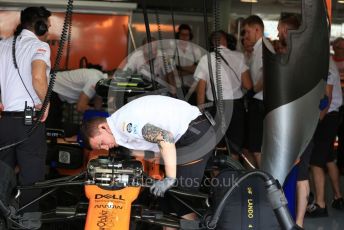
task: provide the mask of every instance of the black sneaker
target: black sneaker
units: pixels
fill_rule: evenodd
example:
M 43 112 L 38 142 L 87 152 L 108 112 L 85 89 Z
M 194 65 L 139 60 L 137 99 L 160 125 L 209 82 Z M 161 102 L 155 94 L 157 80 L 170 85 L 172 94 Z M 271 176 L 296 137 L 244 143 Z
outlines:
M 311 217 L 315 218 L 320 217 L 328 217 L 328 214 L 326 206 L 324 207 L 326 208 L 321 208 L 318 204 L 314 203 L 314 204 L 308 206 L 307 209 L 306 213 L 306 217 Z
M 334 199 L 332 202 L 332 207 L 335 209 L 340 210 L 344 209 L 344 202 L 343 198 L 337 198 L 339 199 Z
M 308 198 L 308 206 L 311 205 L 313 205 L 315 202 L 315 198 L 313 193 L 311 192 L 310 191 Z

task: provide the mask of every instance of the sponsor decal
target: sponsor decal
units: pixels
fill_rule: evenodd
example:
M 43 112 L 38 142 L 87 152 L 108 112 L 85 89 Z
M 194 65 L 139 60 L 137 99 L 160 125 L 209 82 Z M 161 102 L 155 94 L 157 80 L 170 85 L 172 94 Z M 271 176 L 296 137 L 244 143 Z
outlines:
M 41 53 L 45 53 L 47 51 L 44 49 L 40 48 L 36 50 L 38 51 L 36 52 Z
M 102 210 L 99 214 L 98 218 L 97 219 L 97 226 L 99 230 L 105 230 L 112 229 L 114 226 L 113 218 L 111 218 L 111 212 L 104 210 Z
M 101 204 L 103 205 L 98 204 L 93 207 L 96 209 L 101 209 L 103 210 L 106 209 L 104 210 L 109 209 L 117 209 L 122 210 L 123 208 L 123 206 L 121 205 L 114 205 L 113 203 L 111 204 L 107 203 L 109 204 Z
M 130 133 L 132 132 L 132 123 L 128 123 L 126 127 L 127 132 Z
M 139 125 L 135 124 L 133 126 L 133 132 L 134 134 L 138 134 L 138 126 Z
M 248 208 L 247 212 L 248 214 L 248 218 L 252 219 L 253 217 L 254 219 L 254 208 L 253 199 L 248 199 Z
M 122 195 L 117 195 L 113 194 L 115 195 L 109 194 L 95 194 L 95 198 L 96 200 L 99 199 L 109 199 L 120 200 L 124 201 L 124 198 L 123 200 Z

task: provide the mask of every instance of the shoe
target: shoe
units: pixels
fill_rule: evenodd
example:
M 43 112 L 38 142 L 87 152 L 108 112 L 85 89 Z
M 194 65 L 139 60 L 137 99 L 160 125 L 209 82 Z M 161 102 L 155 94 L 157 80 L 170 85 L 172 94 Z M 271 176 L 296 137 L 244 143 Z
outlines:
M 313 205 L 315 202 L 315 198 L 313 193 L 311 192 L 310 191 L 308 198 L 308 206 Z
M 306 217 L 311 217 L 315 218 L 320 217 L 328 217 L 328 214 L 326 206 L 324 207 L 326 208 L 321 208 L 318 204 L 314 203 L 313 205 L 309 205 L 307 208 L 306 215 Z
M 339 199 L 334 199 L 332 202 L 332 207 L 335 209 L 340 210 L 344 209 L 344 199 L 342 198 L 337 198 Z

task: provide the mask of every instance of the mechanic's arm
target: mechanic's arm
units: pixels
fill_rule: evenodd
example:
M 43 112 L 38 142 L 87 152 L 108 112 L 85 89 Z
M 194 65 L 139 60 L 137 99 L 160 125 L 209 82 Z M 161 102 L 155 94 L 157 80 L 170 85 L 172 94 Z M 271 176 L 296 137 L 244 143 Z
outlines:
M 253 85 L 250 75 L 249 70 L 247 70 L 241 74 L 242 87 L 247 90 L 248 90 L 252 89 Z
M 176 149 L 173 136 L 171 132 L 165 130 L 148 123 L 142 128 L 142 135 L 145 140 L 149 142 L 156 143 L 158 144 L 161 154 L 165 164 L 165 170 L 166 176 L 172 178 L 176 178 Z
M 95 97 L 93 99 L 94 108 L 97 110 L 101 110 L 103 107 L 103 98 L 101 96 L 97 95 L 95 95 Z
M 1 113 L 4 109 L 4 107 L 2 103 L 0 101 L 0 119 L 1 117 Z
M 79 98 L 79 100 L 78 100 L 76 108 L 78 112 L 83 113 L 87 110 L 91 108 L 89 105 L 89 101 L 90 101 L 89 97 L 83 92 L 81 92 Z
M 197 66 L 198 65 L 192 64 L 194 65 L 186 66 L 180 66 L 179 68 L 180 72 L 179 70 L 181 76 L 189 75 L 194 73 Z
M 31 65 L 32 65 L 32 73 L 31 71 L 32 77 L 32 81 L 33 87 L 37 95 L 43 104 L 46 94 L 47 94 L 48 84 L 46 72 L 47 68 L 47 66 L 45 62 L 41 60 L 34 60 Z M 49 103 L 48 106 L 41 120 L 43 122 L 45 121 L 48 115 L 49 109 Z M 38 105 L 37 109 L 40 109 L 41 105 Z
M 169 92 L 174 96 L 176 96 L 176 85 L 175 76 L 176 76 L 174 72 L 174 71 L 171 72 L 166 74 L 167 84 L 168 82 L 169 88 Z
M 0 88 L 0 119 L 1 117 L 1 113 L 4 109 L 4 107 L 1 101 L 1 86 Z
M 263 90 L 264 83 L 263 80 L 263 73 L 262 66 L 259 71 L 259 73 L 260 77 L 259 77 L 257 82 L 253 85 L 253 89 L 255 93 L 257 93 Z
M 319 119 L 322 120 L 323 120 L 323 119 L 326 115 L 330 107 L 332 99 L 333 85 L 331 85 L 327 84 L 325 90 L 325 94 L 328 98 L 328 105 L 325 109 L 321 110 Z
M 253 87 L 254 92 L 258 93 L 259 92 L 263 90 L 263 78 L 260 78 L 258 81 Z
M 202 79 L 201 78 L 198 82 L 197 87 L 197 104 L 199 107 L 203 105 L 205 102 L 205 97 L 206 85 L 206 81 Z

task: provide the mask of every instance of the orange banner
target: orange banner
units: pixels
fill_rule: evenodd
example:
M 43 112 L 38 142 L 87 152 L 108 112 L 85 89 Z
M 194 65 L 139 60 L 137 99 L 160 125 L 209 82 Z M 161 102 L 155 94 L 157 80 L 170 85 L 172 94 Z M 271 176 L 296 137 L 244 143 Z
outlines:
M 124 60 L 128 53 L 128 26 L 129 16 L 125 15 L 109 15 L 78 13 L 73 13 L 72 25 L 71 44 L 69 52 L 68 65 L 66 65 L 67 50 L 65 45 L 62 59 L 60 65 L 60 69 L 74 69 L 79 68 L 80 61 L 84 56 L 89 63 L 102 65 L 104 70 L 111 70 L 118 67 L 120 63 Z M 48 42 L 51 48 L 51 54 L 52 66 L 55 60 L 64 20 L 64 13 L 54 13 L 51 17 L 51 26 L 49 30 Z M 0 37 L 5 38 L 11 36 L 19 22 L 19 11 L 0 11 Z

